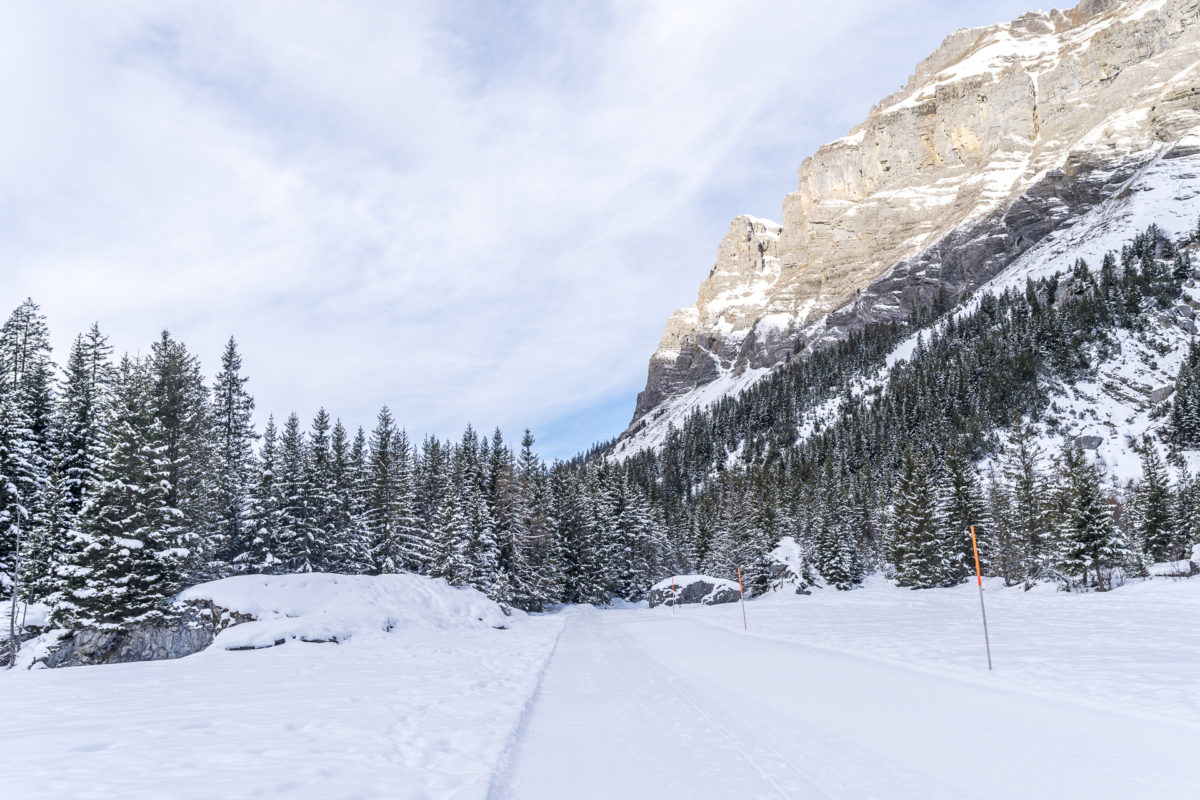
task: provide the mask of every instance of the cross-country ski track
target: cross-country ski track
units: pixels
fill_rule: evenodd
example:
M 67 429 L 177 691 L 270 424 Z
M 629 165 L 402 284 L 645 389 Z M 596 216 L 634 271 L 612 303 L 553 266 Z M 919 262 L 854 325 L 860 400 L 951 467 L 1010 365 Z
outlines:
M 706 624 L 702 608 L 676 614 L 660 609 L 571 614 L 514 744 L 488 795 L 495 800 L 692 797 L 789 798 L 1014 798 L 1194 797 L 1200 728 L 1186 721 L 1162 719 L 989 685 L 986 673 L 977 681 Z

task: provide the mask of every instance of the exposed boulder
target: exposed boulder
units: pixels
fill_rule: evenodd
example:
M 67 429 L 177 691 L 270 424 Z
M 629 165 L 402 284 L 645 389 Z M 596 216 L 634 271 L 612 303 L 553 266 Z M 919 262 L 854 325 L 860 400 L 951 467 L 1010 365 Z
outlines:
M 700 575 L 679 576 L 661 581 L 652 587 L 649 594 L 649 604 L 651 608 L 661 605 L 690 604 L 712 605 L 736 602 L 742 597 L 736 582 L 724 579 Z
M 1153 390 L 1148 397 L 1151 404 L 1156 404 L 1160 403 L 1169 397 L 1174 391 L 1174 385 L 1168 385 Z
M 85 629 L 67 633 L 47 655 L 42 663 L 49 668 L 175 659 L 191 655 L 209 646 L 217 634 L 229 626 L 250 620 L 250 616 L 231 612 L 210 603 L 193 602 L 177 605 L 171 618 L 144 625 L 115 630 Z

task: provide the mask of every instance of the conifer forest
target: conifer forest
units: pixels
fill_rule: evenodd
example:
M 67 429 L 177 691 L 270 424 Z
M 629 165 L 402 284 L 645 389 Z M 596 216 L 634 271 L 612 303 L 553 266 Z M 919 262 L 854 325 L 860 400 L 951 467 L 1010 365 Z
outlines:
M 732 578 L 740 566 L 749 592 L 764 592 L 776 577 L 770 553 L 787 536 L 801 545 L 807 580 L 849 590 L 876 571 L 914 589 L 954 585 L 973 573 L 970 526 L 976 529 L 982 569 L 1012 585 L 1051 580 L 1070 590 L 1106 589 L 1158 562 L 1186 558 L 1200 530 L 1200 477 L 1190 473 L 1180 453 L 1200 445 L 1200 348 L 1192 343 L 1172 397 L 1154 410 L 1169 422 L 1161 441 L 1140 441 L 1141 478 L 1123 485 L 1103 480 L 1081 443 L 1069 437 L 1054 451 L 1044 444 L 1058 427 L 1056 388 L 1085 378 L 1121 331 L 1154 342 L 1150 311 L 1170 306 L 1192 274 L 1191 236 L 1174 242 L 1152 227 L 1098 264 L 1068 263 L 1059 275 L 949 310 L 938 300 L 906 323 L 874 324 L 827 349 L 808 354 L 742 393 L 691 414 L 661 445 L 620 461 L 607 457 L 608 444 L 566 462 L 544 463 L 528 430 L 517 443 L 467 427 L 458 440 L 412 439 L 385 405 L 369 426 L 350 425 L 321 411 L 309 422 L 292 413 L 255 428 L 252 382 L 231 337 L 212 381 L 187 346 L 165 330 L 144 357 L 115 356 L 98 324 L 78 335 L 61 365 L 52 358 L 45 319 L 32 299 L 15 308 L 0 334 L 0 563 L 8 592 L 52 605 L 54 622 L 63 627 L 118 627 L 171 614 L 171 598 L 186 585 L 240 573 L 418 573 L 477 588 L 502 605 L 535 611 L 551 604 L 641 599 L 654 582 L 672 574 L 704 573 Z M 911 356 L 872 383 L 891 351 L 919 331 Z

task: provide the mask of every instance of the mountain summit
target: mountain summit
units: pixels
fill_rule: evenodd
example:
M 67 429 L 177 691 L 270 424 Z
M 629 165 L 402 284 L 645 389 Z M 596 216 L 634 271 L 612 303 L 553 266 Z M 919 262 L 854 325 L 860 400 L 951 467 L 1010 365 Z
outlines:
M 1132 181 L 1152 163 L 1200 154 L 1200 12 L 1196 0 L 1086 0 L 1071 10 L 1034 11 L 1006 24 L 957 31 L 919 65 L 904 87 L 882 101 L 847 136 L 823 146 L 799 166 L 798 189 L 783 200 L 783 224 L 747 216 L 735 218 L 719 247 L 716 264 L 701 285 L 696 305 L 675 311 L 649 364 L 648 378 L 620 452 L 652 442 L 655 431 L 693 408 L 748 385 L 774 367 L 840 339 L 871 321 L 900 320 L 939 295 L 949 304 L 998 275 L 1035 244 L 1070 227 L 1098 207 L 1127 194 Z

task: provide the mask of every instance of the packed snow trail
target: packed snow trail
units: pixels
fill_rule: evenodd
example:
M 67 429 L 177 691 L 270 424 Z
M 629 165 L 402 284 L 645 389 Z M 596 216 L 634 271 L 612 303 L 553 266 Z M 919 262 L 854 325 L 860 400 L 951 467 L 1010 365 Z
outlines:
M 624 610 L 574 615 L 568 620 L 507 770 L 499 776 L 489 796 L 498 800 L 736 796 L 743 798 L 1003 798 L 1041 796 L 1065 798 L 1194 797 L 1195 754 L 1200 744 L 1200 728 L 1190 722 L 1136 715 L 964 681 L 934 673 L 705 625 L 691 614 Z

